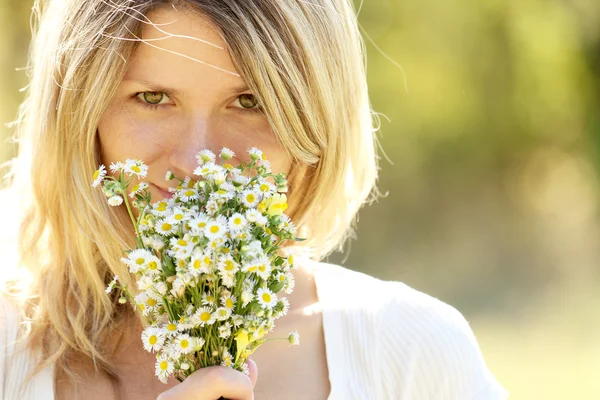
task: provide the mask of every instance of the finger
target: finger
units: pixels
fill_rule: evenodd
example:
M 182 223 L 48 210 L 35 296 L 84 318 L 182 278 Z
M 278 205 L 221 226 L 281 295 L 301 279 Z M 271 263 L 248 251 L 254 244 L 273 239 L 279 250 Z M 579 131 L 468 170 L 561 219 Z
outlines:
M 248 367 L 249 371 L 249 376 L 251 380 L 252 384 L 253 389 L 254 388 L 258 377 L 258 369 L 256 363 L 249 357 L 247 360 Z
M 156 400 L 215 400 L 222 396 L 228 399 L 235 400 L 253 400 L 253 385 L 251 379 L 243 373 L 228 367 L 222 366 L 212 366 L 197 370 L 182 382 L 169 390 L 160 394 Z

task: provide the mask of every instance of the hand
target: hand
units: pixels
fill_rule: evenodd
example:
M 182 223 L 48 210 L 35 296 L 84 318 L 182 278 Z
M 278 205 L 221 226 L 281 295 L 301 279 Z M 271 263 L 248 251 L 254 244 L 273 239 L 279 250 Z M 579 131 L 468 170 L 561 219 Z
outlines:
M 196 371 L 183 381 L 169 390 L 162 393 L 158 396 L 157 400 L 215 400 L 220 398 L 221 396 L 232 400 L 254 400 L 253 389 L 257 380 L 258 374 L 257 366 L 251 358 L 248 358 L 249 376 L 247 376 L 243 373 L 228 367 L 220 366 L 215 366 L 203 368 Z

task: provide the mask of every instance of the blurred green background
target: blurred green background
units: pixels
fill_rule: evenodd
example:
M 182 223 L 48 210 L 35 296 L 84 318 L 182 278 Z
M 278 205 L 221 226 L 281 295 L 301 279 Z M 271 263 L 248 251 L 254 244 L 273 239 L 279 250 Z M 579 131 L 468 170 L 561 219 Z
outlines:
M 402 281 L 458 308 L 471 324 L 491 371 L 511 393 L 511 399 L 600 399 L 600 283 L 599 254 L 600 90 L 600 2 L 596 0 L 533 1 L 513 0 L 477 2 L 462 0 L 431 1 L 371 0 L 357 6 L 368 49 L 368 75 L 374 109 L 381 114 L 380 140 L 385 151 L 381 161 L 380 189 L 390 195 L 361 210 L 357 240 L 351 242 L 346 254 L 335 254 L 326 260 L 385 279 Z M 24 71 L 29 37 L 30 0 L 2 0 L 0 11 L 0 86 L 4 95 L 0 115 L 0 162 L 14 156 L 15 146 L 6 141 L 10 130 L 5 124 L 14 119 L 27 82 Z

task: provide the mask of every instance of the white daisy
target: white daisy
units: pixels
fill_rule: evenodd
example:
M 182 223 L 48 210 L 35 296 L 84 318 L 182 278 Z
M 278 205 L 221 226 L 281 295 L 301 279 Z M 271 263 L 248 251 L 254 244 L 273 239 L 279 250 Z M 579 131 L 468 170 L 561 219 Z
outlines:
M 178 198 L 183 201 L 186 202 L 199 199 L 199 195 L 197 190 L 192 188 L 184 188 L 178 192 Z
M 205 339 L 201 337 L 193 337 L 193 347 L 194 351 L 200 351 L 205 343 Z
M 215 296 L 210 293 L 205 293 L 202 295 L 201 304 L 205 306 L 210 306 L 209 308 L 214 306 L 217 304 Z
M 154 351 L 159 351 L 162 347 L 164 343 L 165 337 L 163 332 L 159 329 L 155 327 L 148 327 L 143 331 L 141 336 L 143 344 L 145 350 L 149 352 Z
M 226 147 L 221 148 L 220 157 L 221 158 L 224 160 L 228 160 L 234 157 L 235 155 L 235 153 L 230 149 Z
M 191 337 L 187 334 L 180 334 L 175 341 L 175 345 L 178 352 L 179 353 L 184 354 L 188 354 L 194 351 L 193 341 Z
M 137 160 L 127 159 L 123 168 L 124 172 L 129 174 L 130 176 L 135 175 L 135 176 L 145 178 L 148 170 L 148 166 L 144 164 L 141 160 Z
M 253 301 L 255 296 L 251 290 L 244 290 L 241 295 L 242 305 L 242 307 L 246 307 L 251 301 Z
M 197 310 L 195 314 L 198 317 L 199 321 L 199 326 L 202 327 L 206 325 L 210 325 L 214 324 L 216 320 L 216 315 L 211 311 L 213 310 L 209 307 L 202 307 Z
M 136 249 L 128 253 L 128 258 L 121 258 L 121 261 L 125 264 L 129 266 L 130 272 L 137 273 L 140 268 L 145 268 L 148 262 L 154 258 L 153 254 L 149 251 L 145 249 Z
M 216 158 L 215 154 L 211 151 L 207 149 L 206 149 L 197 153 L 196 158 L 199 165 L 202 165 L 208 162 L 214 162 Z
M 227 221 L 226 216 L 220 215 L 214 220 L 209 221 L 207 225 L 204 230 L 204 234 L 210 239 L 215 239 L 223 237 L 227 231 Z
M 107 294 L 111 292 L 115 286 L 118 279 L 118 275 L 115 275 L 112 281 L 110 282 L 105 290 Z
M 244 228 L 246 227 L 247 223 L 247 221 L 243 214 L 238 213 L 234 213 L 229 219 L 228 221 L 229 229 L 233 232 L 239 232 Z
M 174 206 L 176 207 L 173 207 L 171 215 L 167 218 L 168 221 L 174 225 L 177 225 L 186 221 L 190 219 L 190 216 L 180 207 Z
M 168 377 L 173 373 L 174 369 L 174 364 L 172 360 L 168 357 L 164 355 L 159 355 L 156 362 L 155 369 L 155 373 L 161 382 L 167 383 Z
M 232 327 L 231 323 L 227 322 L 226 321 L 223 325 L 219 326 L 218 331 L 219 329 L 219 337 L 226 339 L 230 337 L 231 335 L 231 327 Z
M 220 298 L 221 305 L 231 310 L 235 307 L 236 301 L 236 297 L 234 296 L 230 293 L 226 294 L 223 294 Z
M 277 303 L 277 298 L 276 294 L 275 294 L 267 288 L 259 288 L 257 292 L 257 296 L 259 303 L 262 306 L 270 309 L 274 307 Z
M 224 348 L 222 352 L 222 360 L 223 360 L 220 365 L 228 367 L 231 367 L 233 363 L 233 358 L 232 356 L 226 348 Z
M 140 193 L 147 189 L 148 188 L 148 184 L 145 182 L 140 182 L 140 183 L 133 186 L 129 195 L 129 197 L 134 198 L 136 194 Z
M 249 177 L 238 173 L 234 173 L 231 179 L 231 181 L 237 184 L 241 187 L 247 185 L 250 180 L 250 178 Z
M 284 292 L 287 294 L 291 294 L 293 290 L 295 285 L 295 281 L 294 276 L 291 271 L 285 272 L 286 276 L 286 283 L 284 287 Z
M 93 179 L 92 187 L 96 187 L 101 183 L 102 183 L 105 177 L 107 172 L 105 167 L 104 165 L 100 165 L 99 169 L 94 172 Z
M 108 204 L 115 207 L 120 205 L 123 203 L 123 199 L 120 195 L 116 195 L 108 198 Z
M 241 200 L 246 207 L 248 208 L 252 208 L 256 206 L 258 204 L 259 200 L 259 194 L 255 191 L 251 189 L 247 189 L 242 192 L 241 196 Z
M 252 148 L 248 150 L 249 155 L 252 160 L 257 160 L 262 159 L 263 153 L 262 151 L 255 147 L 252 147 Z
M 117 171 L 122 172 L 125 166 L 123 162 L 119 161 L 112 163 L 111 164 L 109 167 L 110 171 L 114 173 L 119 172 Z
M 230 309 L 226 307 L 219 307 L 215 312 L 217 320 L 222 321 L 227 320 L 231 314 L 232 313 L 231 309 Z
M 262 279 L 267 280 L 270 276 L 271 275 L 272 267 L 267 257 L 260 257 L 260 258 L 256 260 L 255 265 L 257 266 L 257 270 L 256 272 Z
M 156 221 L 155 226 L 155 230 L 161 235 L 166 236 L 174 234 L 177 230 L 177 226 L 171 221 L 166 219 L 161 219 Z
M 290 333 L 288 337 L 288 341 L 290 344 L 291 345 L 299 345 L 300 338 L 298 332 L 296 331 L 294 331 Z

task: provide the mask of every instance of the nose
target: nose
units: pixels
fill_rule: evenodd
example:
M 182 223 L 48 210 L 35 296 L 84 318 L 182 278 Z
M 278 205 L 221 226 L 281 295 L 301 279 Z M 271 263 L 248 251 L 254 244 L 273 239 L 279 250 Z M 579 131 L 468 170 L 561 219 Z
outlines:
M 215 120 L 206 115 L 202 115 L 191 119 L 189 123 L 184 124 L 184 132 L 173 132 L 173 149 L 170 155 L 170 163 L 176 176 L 183 177 L 188 176 L 193 177 L 193 172 L 198 165 L 196 155 L 202 150 L 206 149 L 210 150 L 217 155 L 221 148 L 220 143 L 222 138 Z

